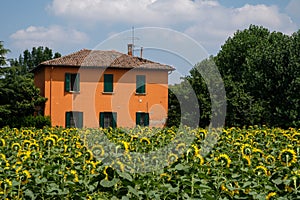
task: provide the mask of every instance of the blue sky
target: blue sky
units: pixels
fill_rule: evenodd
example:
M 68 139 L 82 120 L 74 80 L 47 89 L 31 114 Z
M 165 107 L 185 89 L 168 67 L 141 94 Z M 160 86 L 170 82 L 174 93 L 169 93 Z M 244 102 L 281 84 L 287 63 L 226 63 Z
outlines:
M 83 48 L 93 49 L 110 48 L 126 52 L 126 44 L 131 41 L 132 27 L 135 26 L 135 36 L 139 40 L 135 40 L 136 48 L 145 47 L 143 56 L 150 59 L 179 67 L 186 64 L 194 65 L 198 60 L 192 54 L 199 55 L 199 62 L 203 57 L 200 50 L 190 46 L 181 45 L 192 41 L 201 46 L 207 55 L 215 55 L 229 36 L 233 35 L 236 30 L 248 28 L 250 24 L 261 25 L 272 31 L 279 31 L 289 35 L 299 29 L 300 21 L 300 0 L 239 0 L 235 1 L 229 0 L 85 0 L 29 0 L 25 1 L 15 0 L 1 0 L 0 16 L 3 22 L 0 31 L 0 40 L 4 41 L 4 46 L 12 50 L 8 58 L 16 58 L 26 49 L 30 50 L 35 46 L 47 46 L 64 55 L 77 51 Z M 150 33 L 155 26 L 159 33 L 149 35 L 146 27 L 151 27 Z M 162 58 L 166 49 L 174 54 Z M 156 48 L 164 49 L 160 51 L 152 51 Z M 185 55 L 178 55 L 185 51 Z M 180 37 L 182 42 L 177 42 Z M 176 50 L 182 48 L 177 53 Z

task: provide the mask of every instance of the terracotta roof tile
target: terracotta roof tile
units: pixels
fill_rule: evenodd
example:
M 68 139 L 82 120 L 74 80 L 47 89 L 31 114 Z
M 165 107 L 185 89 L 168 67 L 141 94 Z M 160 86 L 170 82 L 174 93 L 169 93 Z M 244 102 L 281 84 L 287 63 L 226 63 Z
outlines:
M 156 69 L 172 71 L 174 68 L 168 65 L 158 63 L 145 59 L 138 57 L 132 56 L 115 51 L 90 50 L 86 49 L 79 50 L 80 51 L 58 58 L 42 62 L 38 67 L 43 66 L 66 66 L 79 67 L 83 66 L 88 67 L 103 67 L 126 68 L 131 68 L 152 69 Z

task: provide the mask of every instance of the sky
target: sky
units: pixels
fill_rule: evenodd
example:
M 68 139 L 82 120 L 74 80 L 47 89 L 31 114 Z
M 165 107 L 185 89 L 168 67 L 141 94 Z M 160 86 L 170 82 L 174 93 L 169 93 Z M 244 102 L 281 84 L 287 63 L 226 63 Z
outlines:
M 271 31 L 279 31 L 289 35 L 299 30 L 300 20 L 300 0 L 165 0 L 42 0 L 28 0 L 24 1 L 16 0 L 1 0 L 0 15 L 1 19 L 0 40 L 4 42 L 4 47 L 12 50 L 6 57 L 11 58 L 17 58 L 24 50 L 39 46 L 46 46 L 57 52 L 66 55 L 84 48 L 91 49 L 112 49 L 126 53 L 128 43 L 135 43 L 135 55 L 140 56 L 140 48 L 144 48 L 142 56 L 155 61 L 171 65 L 180 70 L 179 75 L 185 74 L 194 65 L 209 55 L 216 55 L 225 41 L 237 31 L 248 28 L 250 24 L 263 26 Z

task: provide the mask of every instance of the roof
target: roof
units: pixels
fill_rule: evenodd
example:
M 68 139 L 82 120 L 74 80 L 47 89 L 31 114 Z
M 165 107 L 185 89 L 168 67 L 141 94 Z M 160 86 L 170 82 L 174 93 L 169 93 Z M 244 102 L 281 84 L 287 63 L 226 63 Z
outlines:
M 130 69 L 134 68 L 141 69 L 154 69 L 171 71 L 176 69 L 171 66 L 162 64 L 145 59 L 138 57 L 132 56 L 115 51 L 90 50 L 86 49 L 81 50 L 76 52 L 62 57 L 42 62 L 37 68 L 44 66 L 55 66 L 86 67 L 106 67 L 119 68 L 126 69 L 126 68 Z

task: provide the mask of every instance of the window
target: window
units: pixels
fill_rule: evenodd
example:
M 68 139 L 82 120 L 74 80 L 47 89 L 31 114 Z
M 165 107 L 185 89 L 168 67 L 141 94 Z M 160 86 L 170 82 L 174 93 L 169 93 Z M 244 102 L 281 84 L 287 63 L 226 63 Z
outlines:
M 139 112 L 137 112 L 136 115 L 136 125 L 145 126 L 149 126 L 149 113 Z
M 100 112 L 100 127 L 104 128 L 113 127 L 111 128 L 116 128 L 117 126 L 117 113 L 115 112 Z
M 68 92 L 79 92 L 80 90 L 80 74 L 75 73 L 77 74 L 66 73 L 65 76 L 65 91 Z
M 109 93 L 113 92 L 113 74 L 104 74 L 104 92 L 109 92 Z
M 66 127 L 68 128 L 72 127 L 81 128 L 83 127 L 83 112 L 71 111 L 70 112 L 66 112 Z
M 139 94 L 144 94 L 146 93 L 145 82 L 145 75 L 137 75 L 136 78 L 136 93 Z

